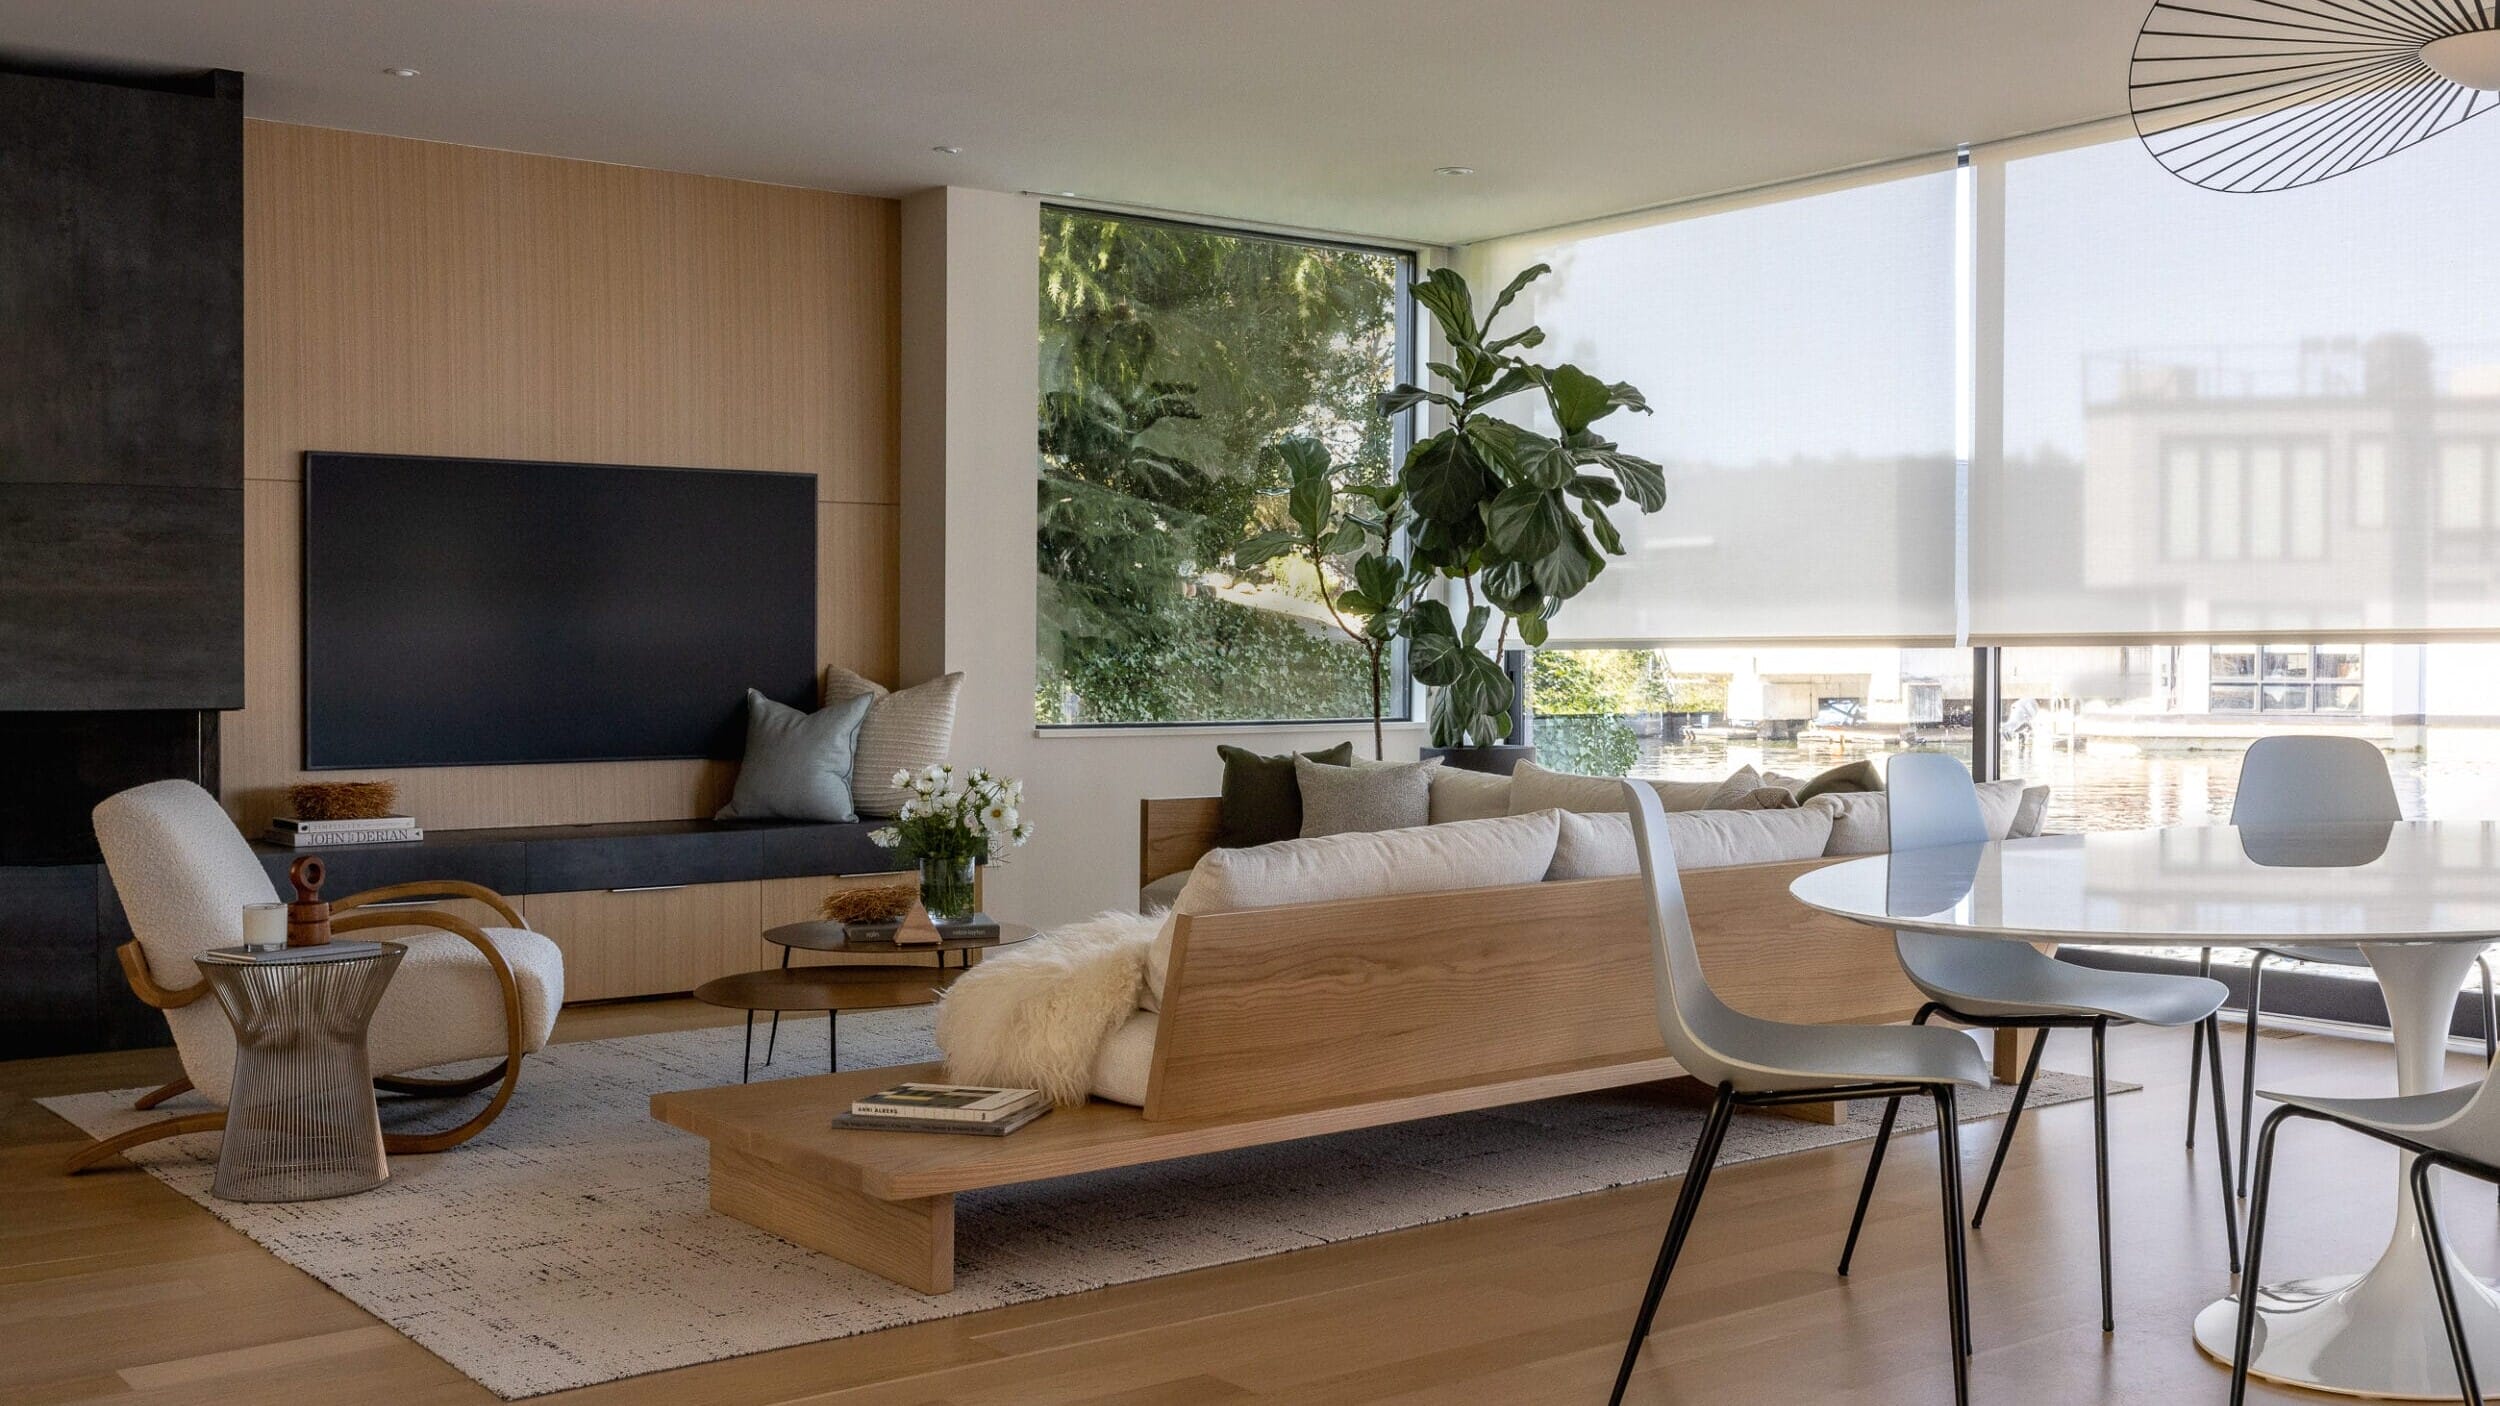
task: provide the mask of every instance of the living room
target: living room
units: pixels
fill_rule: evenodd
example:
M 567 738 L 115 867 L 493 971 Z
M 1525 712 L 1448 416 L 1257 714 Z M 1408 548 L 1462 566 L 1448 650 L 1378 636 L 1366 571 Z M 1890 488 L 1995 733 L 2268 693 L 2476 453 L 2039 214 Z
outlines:
M 2500 1021 L 2500 301 L 2482 244 L 2500 181 L 2499 10 L 2482 0 L 1703 5 L 806 5 L 0 0 L 0 308 L 0 1102 L 0 1398 L 16 1401 L 2007 1401 L 2470 1399 L 2500 1353 L 2500 1094 L 2482 1099 Z

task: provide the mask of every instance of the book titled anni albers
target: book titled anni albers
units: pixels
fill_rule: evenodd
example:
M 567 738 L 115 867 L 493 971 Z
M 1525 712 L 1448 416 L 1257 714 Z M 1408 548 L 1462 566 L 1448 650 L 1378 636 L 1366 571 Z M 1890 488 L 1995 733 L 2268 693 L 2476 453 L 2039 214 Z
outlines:
M 393 816 L 346 820 L 304 820 L 282 815 L 272 821 L 267 837 L 271 842 L 299 849 L 373 843 L 408 842 L 422 839 L 424 832 L 412 816 Z
M 1047 1112 L 1049 1106 L 1040 1091 L 1032 1089 L 925 1083 L 903 1083 L 856 1100 L 848 1112 L 833 1119 L 837 1126 L 874 1128 L 880 1130 L 940 1132 L 998 1136 L 1011 1132 Z

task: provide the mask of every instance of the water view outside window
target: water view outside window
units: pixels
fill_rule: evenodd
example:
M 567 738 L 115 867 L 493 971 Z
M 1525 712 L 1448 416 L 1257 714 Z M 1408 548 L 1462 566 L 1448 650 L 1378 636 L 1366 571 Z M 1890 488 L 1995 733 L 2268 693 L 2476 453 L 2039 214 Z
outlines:
M 2500 819 L 2500 646 L 2469 644 L 2272 644 L 2231 646 L 2177 644 L 2005 649 L 2004 773 L 2053 787 L 2047 827 L 2056 832 L 2225 823 L 2229 815 L 2244 751 L 2257 737 L 2286 732 L 2361 736 L 2384 749 L 2406 815 L 2419 818 Z M 1802 778 L 1859 757 L 1881 760 L 1904 749 L 1940 750 L 1969 761 L 1972 723 L 1970 652 L 1948 649 L 1782 647 L 1541 652 L 1533 668 L 1535 735 L 1542 765 L 1599 773 L 1717 780 L 1740 765 Z
M 1038 722 L 1049 725 L 1368 718 L 1367 657 L 1330 622 L 1311 568 L 1285 561 L 1246 571 L 1232 563 L 1231 550 L 1255 532 L 1283 523 L 1285 477 L 1271 447 L 1288 435 L 1314 436 L 1373 481 L 1385 480 L 1401 440 L 1373 403 L 1399 379 L 1407 256 L 1087 212 L 1044 209 L 1039 264 Z M 1404 717 L 1409 693 L 1399 666 L 1384 691 L 1392 717 Z

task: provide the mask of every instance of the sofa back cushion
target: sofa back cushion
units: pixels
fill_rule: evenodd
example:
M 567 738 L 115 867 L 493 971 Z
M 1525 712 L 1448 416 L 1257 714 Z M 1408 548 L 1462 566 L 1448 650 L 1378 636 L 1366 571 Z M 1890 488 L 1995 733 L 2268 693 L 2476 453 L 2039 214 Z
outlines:
M 1622 813 L 1628 809 L 1620 778 L 1588 776 L 1547 770 L 1529 762 L 1521 762 L 1513 774 L 1508 813 L 1517 816 L 1553 808 L 1583 814 Z M 1715 781 L 1693 782 L 1649 778 L 1647 783 L 1658 792 L 1664 809 L 1671 813 L 1704 809 L 1724 783 Z
M 1707 810 L 1667 814 L 1666 831 L 1679 871 L 1814 859 L 1824 855 L 1832 827 L 1829 813 L 1809 807 L 1765 810 Z M 1583 815 L 1559 812 L 1556 851 L 1546 877 L 1552 881 L 1622 876 L 1639 873 L 1639 858 L 1626 814 Z
M 1419 827 L 1429 823 L 1430 772 L 1439 769 L 1437 763 L 1358 763 L 1348 766 L 1324 765 L 1298 756 L 1293 761 L 1302 814 L 1299 838 Z
M 1430 771 L 1428 821 L 1436 825 L 1459 821 L 1498 818 L 1510 815 L 1509 804 L 1513 786 L 1513 777 L 1444 766 Z
M 1224 768 L 1216 845 L 1227 848 L 1257 846 L 1298 837 L 1302 824 L 1302 805 L 1294 766 L 1296 754 L 1262 755 L 1243 748 L 1220 744 L 1217 749 Z M 1349 767 L 1353 760 L 1352 742 L 1342 742 L 1331 748 L 1298 754 L 1316 763 Z
M 1215 849 L 1200 859 L 1153 943 L 1149 957 L 1147 1009 L 1160 1009 L 1176 923 L 1180 915 L 1246 910 L 1398 894 L 1508 886 L 1541 882 L 1551 864 L 1556 846 L 1557 816 L 1543 813 L 1377 832 L 1340 834 L 1239 849 Z
M 1890 842 L 1889 796 L 1883 793 L 1827 792 L 1811 798 L 1803 808 L 1828 811 L 1834 819 L 1827 855 L 1863 855 L 1887 852 Z M 2016 837 L 2016 818 L 2027 790 L 2041 790 L 2044 810 L 2047 788 L 2031 788 L 2020 778 L 1979 783 L 1976 788 L 1979 805 L 1991 839 Z

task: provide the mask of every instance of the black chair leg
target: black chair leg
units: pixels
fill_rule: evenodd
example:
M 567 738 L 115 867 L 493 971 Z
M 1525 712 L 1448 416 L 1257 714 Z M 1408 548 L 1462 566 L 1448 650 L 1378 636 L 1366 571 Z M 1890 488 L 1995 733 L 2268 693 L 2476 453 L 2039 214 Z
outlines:
M 2114 1306 L 2112 1292 L 2108 1151 L 2107 1096 L 2105 1058 L 2106 1020 L 2095 1020 L 2090 1028 L 2091 1040 L 2096 1191 L 2103 1332 L 2114 1332 Z
M 2262 952 L 2255 955 L 2250 970 L 2250 990 L 2245 1013 L 2242 1103 L 2240 1125 L 2241 1150 L 2238 1175 L 2238 1193 L 2245 1198 L 2248 1190 L 2249 1147 L 2256 1081 L 2256 1070 L 2263 978 L 2266 956 Z
M 2243 1406 L 2253 1342 L 2257 1300 L 2261 1283 L 2261 1259 L 2267 1225 L 2269 1195 L 2278 1130 L 2295 1110 L 2279 1107 L 2264 1126 L 2257 1158 L 2245 1267 L 2239 1278 L 2238 1293 L 2240 1302 L 2231 1367 L 2230 1406 Z
M 1900 1099 L 1896 1096 L 1888 1098 L 1879 1126 L 1837 1271 L 1842 1278 L 1848 1275 L 1856 1246 L 1898 1114 Z M 1941 1008 L 1933 1002 L 1922 1006 L 1913 1018 L 1912 1025 L 1923 1026 Z
M 2234 1161 L 2232 1156 L 2227 1101 L 2222 1078 L 2219 1047 L 2220 1031 L 2218 1014 L 2200 1023 L 2207 1027 L 2206 1045 L 2210 1062 L 2212 1110 L 2216 1137 L 2221 1197 L 2225 1214 L 2230 1269 L 2237 1274 L 2241 1260 L 2237 1218 L 2237 1199 L 2233 1182 Z
M 2430 1261 L 2432 1278 L 2463 1401 L 2478 1403 L 2482 1401 L 2464 1334 L 2438 1217 L 2430 1175 L 2436 1164 L 2427 1157 L 2415 1159 L 2410 1171 L 2411 1192 L 2416 1212 L 2423 1228 L 2425 1249 Z
M 2195 1144 L 2197 1120 L 2197 1105 L 2204 1065 L 2203 1047 L 2206 1031 L 2200 1026 L 2193 1030 L 2190 1057 L 2190 1079 L 2185 1147 L 2192 1150 Z M 2210 978 L 2213 961 L 2212 949 L 2206 948 L 2199 951 L 2197 976 Z
M 1733 1090 L 1723 1084 L 1718 1090 L 1690 1162 L 1610 1397 L 1610 1406 L 1619 1406 L 1651 1326 L 1673 1267 L 1691 1225 L 1734 1110 Z
M 1964 1233 L 1958 1114 L 1954 1088 L 1942 1084 L 1933 1090 L 1938 1132 L 1942 1223 L 1944 1233 L 1949 1322 L 1952 1338 L 1956 1406 L 1967 1406 L 1969 1390 L 1968 1360 L 1973 1351 L 1969 1312 L 1967 1248 Z
M 1970 1220 L 1973 1230 L 1981 1226 L 2010 1145 L 2013 1140 L 2039 1067 L 2048 1029 L 2042 1028 L 2034 1031 L 2034 1045 L 2026 1060 L 2023 1072 L 1996 1145 L 1980 1196 Z

